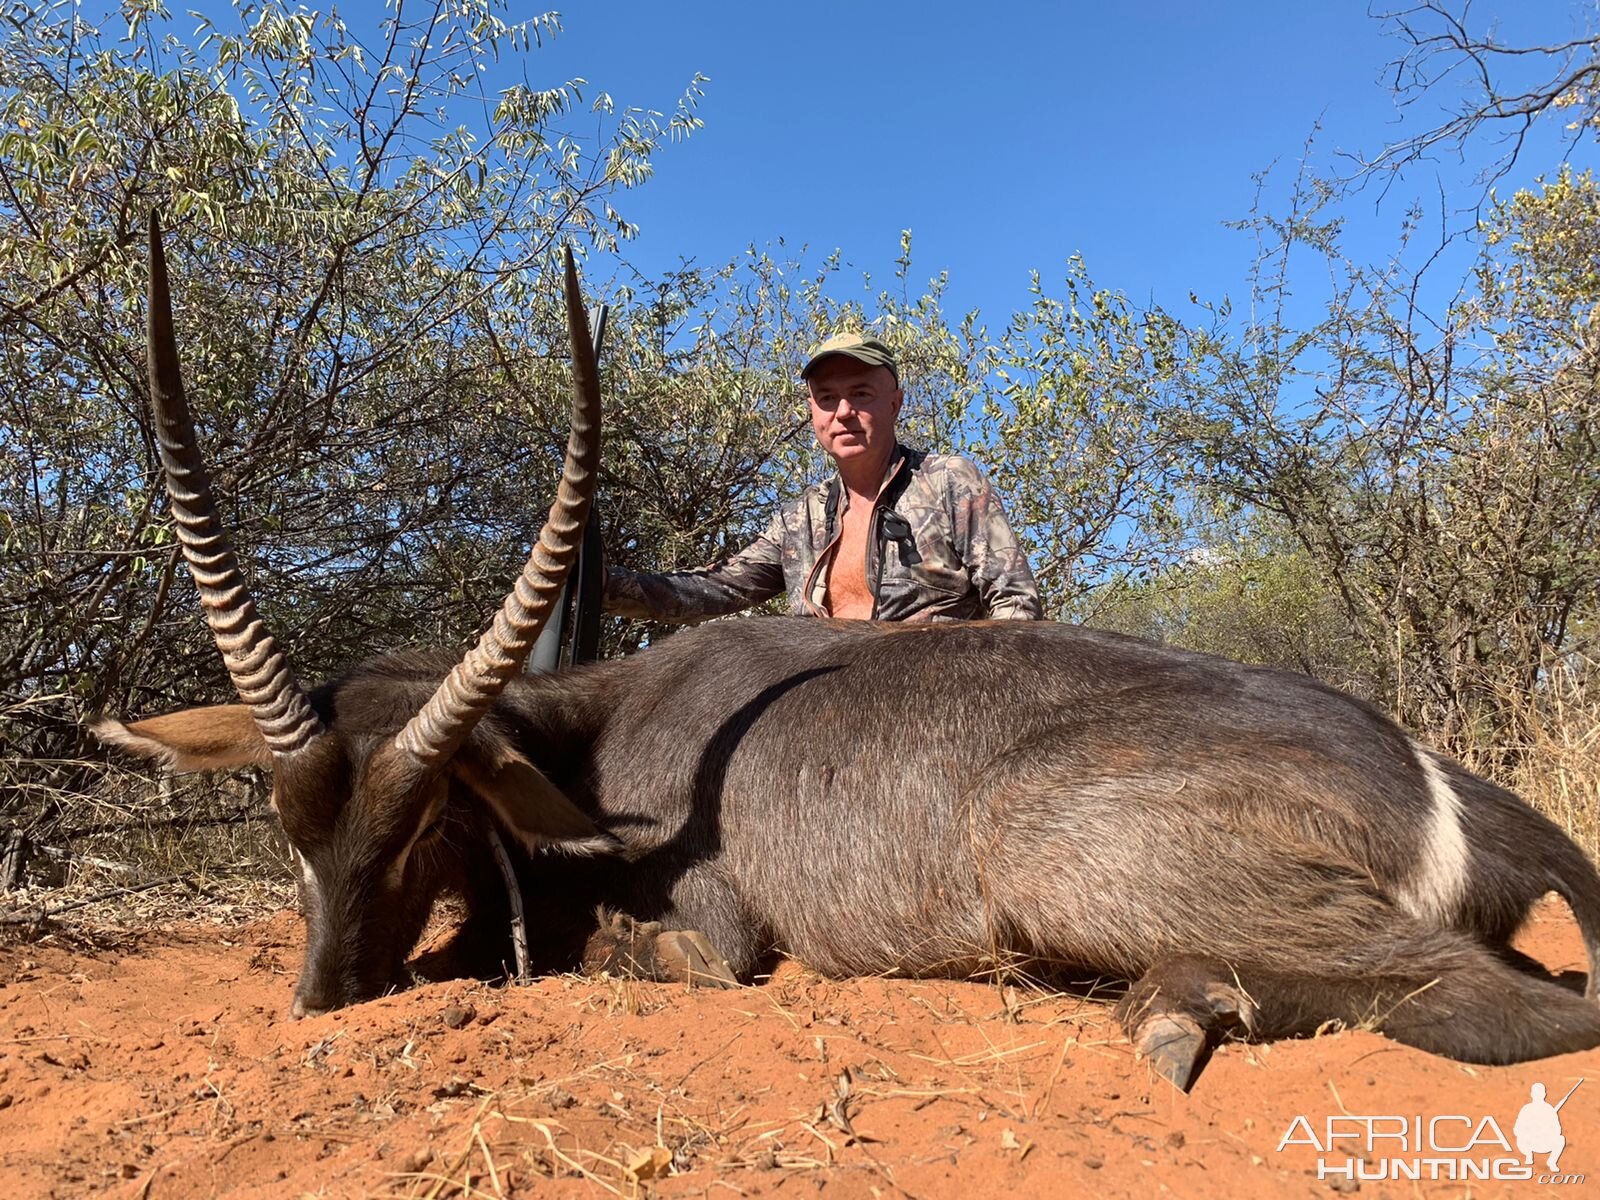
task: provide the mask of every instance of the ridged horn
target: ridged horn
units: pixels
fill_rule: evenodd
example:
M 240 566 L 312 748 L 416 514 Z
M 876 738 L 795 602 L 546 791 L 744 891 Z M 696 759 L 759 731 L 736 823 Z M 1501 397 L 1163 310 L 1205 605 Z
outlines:
M 576 556 L 596 485 L 600 446 L 601 401 L 598 368 L 577 273 L 569 247 L 565 256 L 565 291 L 572 366 L 573 403 L 570 434 L 558 492 L 546 522 L 520 576 L 488 630 L 455 667 L 425 705 L 396 738 L 397 744 L 425 765 L 433 767 L 449 759 L 510 680 L 519 671 L 558 602 L 560 590 Z
M 169 286 L 158 217 L 152 209 L 149 222 L 150 269 L 147 324 L 148 375 L 158 448 L 178 538 L 216 643 L 239 696 L 248 707 L 269 749 L 276 755 L 288 755 L 301 748 L 322 728 L 269 631 L 257 614 L 213 498 L 184 391 L 174 331 Z

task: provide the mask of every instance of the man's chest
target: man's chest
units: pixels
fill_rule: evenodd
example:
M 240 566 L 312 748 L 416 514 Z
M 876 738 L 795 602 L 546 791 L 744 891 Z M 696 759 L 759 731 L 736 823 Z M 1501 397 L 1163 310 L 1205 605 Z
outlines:
M 860 504 L 845 512 L 841 521 L 840 536 L 828 571 L 828 610 L 833 617 L 852 619 L 869 619 L 873 614 L 874 600 L 867 578 L 868 548 L 872 522 L 872 507 Z

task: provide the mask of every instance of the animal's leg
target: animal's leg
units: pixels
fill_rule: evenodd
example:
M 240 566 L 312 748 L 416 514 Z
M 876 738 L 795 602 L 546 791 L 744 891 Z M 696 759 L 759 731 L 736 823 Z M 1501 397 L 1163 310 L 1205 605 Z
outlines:
M 1600 1046 L 1600 1007 L 1559 985 L 1524 973 L 1502 961 L 1489 950 L 1456 933 L 1440 932 L 1429 936 L 1415 958 L 1421 970 L 1404 992 L 1390 983 L 1379 994 L 1377 1028 L 1396 1040 L 1464 1061 L 1492 1063 L 1518 1062 Z
M 1189 1089 L 1217 1035 L 1231 1031 L 1252 1034 L 1256 1018 L 1255 1004 L 1223 963 L 1196 956 L 1169 956 L 1158 961 L 1131 988 L 1117 1006 L 1117 1017 L 1141 1057 L 1147 1058 L 1156 1071 L 1183 1091 Z
M 1163 958 L 1135 983 L 1117 1013 L 1136 1050 L 1177 1087 L 1189 1087 L 1216 1036 L 1231 1027 L 1261 1039 L 1311 1034 L 1336 1025 L 1371 1027 L 1402 1043 L 1462 1061 L 1505 1064 L 1600 1046 L 1600 1009 L 1559 985 L 1522 973 L 1473 940 L 1456 932 L 1424 929 L 1397 913 L 1390 929 L 1362 947 L 1320 944 L 1317 916 L 1309 913 L 1293 954 L 1299 961 L 1293 970 L 1191 956 Z
M 628 977 L 666 982 L 684 982 L 720 987 L 737 987 L 737 981 L 731 969 L 705 935 L 693 930 L 666 930 L 658 921 L 640 922 L 627 915 L 601 911 L 598 930 L 589 937 L 583 956 L 584 970 L 595 973 L 607 972 Z
M 1509 1064 L 1600 1045 L 1600 1005 L 1511 967 L 1471 933 L 1427 924 L 1378 887 L 1367 873 L 1328 850 L 1286 840 L 1278 830 L 1219 820 L 1177 823 L 1147 805 L 1143 821 L 1129 820 L 1122 806 L 1012 801 L 1013 824 L 999 838 L 988 876 L 994 912 L 1017 946 L 1035 954 L 1140 976 L 1173 947 L 1225 965 L 1257 1008 L 1256 1037 L 1304 1036 L 1338 1024 L 1378 1029 L 1398 1041 L 1463 1061 Z
M 1462 1061 L 1506 1064 L 1600 1046 L 1600 1007 L 1552 982 L 1528 975 L 1501 960 L 1492 950 L 1456 931 L 1427 929 L 1396 912 L 1389 927 L 1360 947 L 1330 945 L 1310 935 L 1293 947 L 1299 962 L 1292 970 L 1239 968 L 1241 982 L 1259 1007 L 1258 1032 L 1263 1038 L 1311 1033 L 1333 1021 L 1372 1027 L 1403 1043 Z
M 657 923 L 666 931 L 697 931 L 739 980 L 749 980 L 770 957 L 774 941 L 766 927 L 750 913 L 724 875 L 715 865 L 695 864 L 682 871 L 667 890 L 641 891 L 636 881 L 632 895 L 618 891 L 614 906 Z

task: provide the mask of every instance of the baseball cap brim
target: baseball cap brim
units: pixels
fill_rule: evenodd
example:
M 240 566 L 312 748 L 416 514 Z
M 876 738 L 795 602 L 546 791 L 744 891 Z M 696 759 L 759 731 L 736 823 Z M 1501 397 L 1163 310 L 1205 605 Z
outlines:
M 887 367 L 898 380 L 898 368 L 893 354 L 878 340 L 847 336 L 831 339 L 816 348 L 801 372 L 801 379 L 807 379 L 818 365 L 830 358 L 847 357 L 869 366 Z

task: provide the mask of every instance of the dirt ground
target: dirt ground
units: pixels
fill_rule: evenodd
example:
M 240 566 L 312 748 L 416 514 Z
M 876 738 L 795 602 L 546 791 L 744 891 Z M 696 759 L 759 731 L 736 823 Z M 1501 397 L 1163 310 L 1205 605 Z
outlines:
M 298 918 L 287 914 L 232 927 L 193 922 L 155 933 L 72 933 L 0 944 L 0 1194 L 60 1197 L 532 1196 L 545 1194 L 868 1196 L 1068 1195 L 1213 1197 L 1578 1195 L 1600 1185 L 1600 1050 L 1509 1068 L 1470 1067 L 1404 1048 L 1365 1031 L 1218 1051 L 1189 1097 L 1178 1093 L 1134 1058 L 1103 1001 L 965 983 L 869 979 L 832 982 L 789 963 L 762 985 L 728 992 L 561 976 L 516 989 L 444 981 L 311 1020 L 286 1015 L 302 939 Z M 1586 1181 L 1357 1182 L 1318 1175 L 1305 1133 L 1345 1114 L 1492 1117 L 1507 1137 L 1535 1081 L 1556 1099 L 1587 1077 L 1560 1115 L 1568 1142 L 1559 1170 Z M 1521 944 L 1553 969 L 1582 969 L 1581 945 L 1564 907 L 1543 907 Z M 1298 1115 L 1308 1119 L 1298 1143 L 1277 1149 Z

